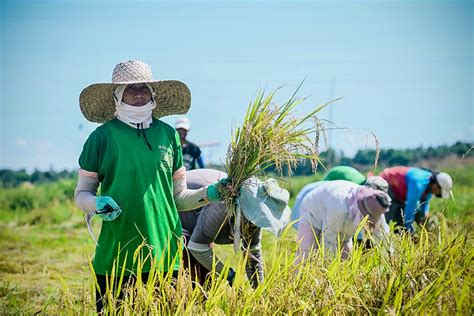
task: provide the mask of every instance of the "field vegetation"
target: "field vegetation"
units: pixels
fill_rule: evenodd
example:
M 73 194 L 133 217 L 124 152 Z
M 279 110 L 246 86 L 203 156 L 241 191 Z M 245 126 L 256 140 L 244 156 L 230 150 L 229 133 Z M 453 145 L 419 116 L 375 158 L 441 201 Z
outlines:
M 357 246 L 350 260 L 341 261 L 339 256 L 324 256 L 322 252 L 315 253 L 309 262 L 300 266 L 293 265 L 296 247 L 295 230 L 289 226 L 283 237 L 278 240 L 268 233 L 264 233 L 263 240 L 266 280 L 254 291 L 246 281 L 243 255 L 233 253 L 232 246 L 216 247 L 217 254 L 238 272 L 233 288 L 214 273 L 205 287 L 195 286 L 185 271 L 180 271 L 180 277 L 174 286 L 170 285 L 169 276 L 158 272 L 144 285 L 139 280 L 122 302 L 111 303 L 110 313 L 138 314 L 147 311 L 153 314 L 311 314 L 347 313 L 356 314 L 473 314 L 473 264 L 474 161 L 466 160 L 442 169 L 452 174 L 455 182 L 454 200 L 447 201 L 436 199 L 431 204 L 432 215 L 439 219 L 439 224 L 427 230 L 420 228 L 416 244 L 407 236 L 402 237 L 390 235 L 395 250 L 392 256 L 379 245 L 367 251 Z M 94 253 L 94 245 L 88 233 L 80 210 L 75 207 L 72 201 L 75 179 L 65 179 L 54 182 L 0 190 L 0 314 L 91 314 L 95 311 L 93 274 L 89 263 Z M 303 185 L 318 179 L 319 175 L 279 179 L 294 197 Z M 99 232 L 100 220 L 94 219 L 94 231 Z M 115 302 L 116 298 L 109 296 L 110 301 Z

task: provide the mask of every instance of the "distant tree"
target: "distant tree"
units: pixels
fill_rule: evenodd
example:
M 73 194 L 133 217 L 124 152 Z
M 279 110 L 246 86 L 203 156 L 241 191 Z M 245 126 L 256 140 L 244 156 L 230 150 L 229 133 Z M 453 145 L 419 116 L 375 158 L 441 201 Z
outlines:
M 364 149 L 357 151 L 357 152 L 352 160 L 354 164 L 365 165 L 372 165 L 376 156 L 376 151 L 371 149 Z
M 15 172 L 15 176 L 17 181 L 17 184 L 24 182 L 30 181 L 30 176 L 25 169 L 21 169 Z
M 431 146 L 424 148 L 420 146 L 413 149 L 393 149 L 391 148 L 381 149 L 378 164 L 381 167 L 399 165 L 415 165 L 423 160 L 438 159 L 442 159 L 454 155 L 458 157 L 465 155 L 472 157 L 474 156 L 474 151 L 470 151 L 473 147 L 472 143 L 462 142 L 457 142 L 450 146 L 444 145 L 435 147 Z M 35 184 L 54 181 L 61 179 L 73 178 L 77 176 L 77 171 L 73 170 L 69 171 L 65 169 L 59 172 L 51 168 L 47 171 L 43 172 L 36 169 L 29 175 L 25 169 L 15 171 L 8 169 L 0 169 L 0 186 L 5 188 L 17 186 L 24 182 L 31 182 Z M 346 157 L 341 150 L 338 154 L 333 148 L 329 148 L 319 154 L 322 163 L 326 168 L 330 168 L 336 165 L 343 165 L 354 166 L 362 170 L 373 165 L 376 154 L 375 149 L 362 149 L 357 151 L 353 158 Z M 292 175 L 311 175 L 315 172 L 309 159 L 301 159 L 301 163 L 292 170 Z M 221 170 L 225 170 L 223 165 L 213 165 L 209 167 Z M 266 171 L 269 173 L 276 173 L 275 167 L 273 166 Z M 325 170 L 320 163 L 317 172 L 324 172 Z M 284 166 L 282 174 L 289 175 L 288 169 Z
M 406 165 L 410 163 L 410 159 L 409 159 L 407 154 L 403 152 L 396 152 L 398 153 L 394 153 L 387 162 L 387 164 L 391 166 L 396 165 Z
M 30 178 L 32 183 L 36 184 L 39 183 L 45 182 L 47 179 L 47 178 L 44 174 L 44 173 L 36 169 L 35 169 Z
M 0 171 L 0 175 L 2 186 L 3 187 L 13 187 L 17 186 L 17 180 L 15 174 L 12 170 L 7 169 L 3 169 L 1 170 Z
M 332 148 L 328 148 L 328 149 L 320 154 L 320 158 L 327 167 L 331 167 L 339 164 L 340 162 L 340 156 L 337 155 L 336 151 Z

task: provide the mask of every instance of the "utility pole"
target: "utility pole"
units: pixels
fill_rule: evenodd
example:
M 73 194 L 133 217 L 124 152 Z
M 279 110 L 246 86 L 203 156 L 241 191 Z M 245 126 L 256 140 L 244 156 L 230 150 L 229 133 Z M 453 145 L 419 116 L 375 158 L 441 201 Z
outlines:
M 201 148 L 207 148 L 207 154 L 205 158 L 205 164 L 213 163 L 212 157 L 213 155 L 213 148 L 215 147 L 219 147 L 221 144 L 221 142 L 217 141 L 208 141 L 197 145 Z
M 329 107 L 329 119 L 331 127 L 330 128 L 328 132 L 328 148 L 331 148 L 333 144 L 332 141 L 332 131 L 334 119 L 334 115 L 333 111 L 334 107 L 332 103 Z M 335 97 L 335 90 L 336 80 L 334 77 L 331 81 L 330 100 L 331 102 Z

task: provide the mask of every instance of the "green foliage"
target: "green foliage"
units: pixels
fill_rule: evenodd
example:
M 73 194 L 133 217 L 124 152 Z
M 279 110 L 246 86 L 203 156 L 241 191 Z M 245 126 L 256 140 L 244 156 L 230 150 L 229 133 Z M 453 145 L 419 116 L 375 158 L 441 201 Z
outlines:
M 0 169 L 0 187 L 7 188 L 17 187 L 23 183 L 28 183 L 37 184 L 56 181 L 60 179 L 71 179 L 76 177 L 76 172 L 65 170 L 58 172 L 51 170 L 43 172 L 35 169 L 33 173 L 29 174 L 23 169 L 15 171 L 8 169 Z
M 53 205 L 69 202 L 73 200 L 76 181 L 71 179 L 66 179 L 40 185 L 29 185 L 18 188 L 7 188 L 0 190 L 0 210 L 19 211 L 32 211 L 47 208 Z
M 229 287 L 223 278 L 213 272 L 206 287 L 195 286 L 187 273 L 183 269 L 174 287 L 167 274 L 156 271 L 148 283 L 140 282 L 130 289 L 123 302 L 111 297 L 110 301 L 117 304 L 111 309 L 119 314 L 283 314 L 456 314 L 469 315 L 473 309 L 473 249 L 474 169 L 472 164 L 442 168 L 453 174 L 455 201 L 433 199 L 431 211 L 438 216 L 440 225 L 430 232 L 419 230 L 419 241 L 415 244 L 410 238 L 391 235 L 395 252 L 391 257 L 381 245 L 365 251 L 357 246 L 349 260 L 343 262 L 339 256 L 325 256 L 317 251 L 307 263 L 299 266 L 294 264 L 297 245 L 295 231 L 290 227 L 278 241 L 269 233 L 264 231 L 262 244 L 265 263 L 265 282 L 253 291 L 245 276 L 245 255 L 234 254 L 231 246 L 216 246 L 215 249 L 221 259 L 227 259 L 226 268 L 232 266 L 237 273 L 234 287 Z M 63 180 L 30 187 L 0 190 L 0 314 L 92 314 L 94 310 L 94 278 L 89 265 L 94 249 L 80 212 L 72 203 L 75 180 Z M 320 174 L 307 177 L 281 178 L 281 184 L 290 190 L 293 198 L 304 185 L 319 179 Z M 93 225 L 100 226 L 100 220 L 94 220 Z
M 386 167 L 400 165 L 416 166 L 422 163 L 443 159 L 454 157 L 458 159 L 470 159 L 474 156 L 474 152 L 470 143 L 457 142 L 450 146 L 443 145 L 436 147 L 430 147 L 426 148 L 420 147 L 413 149 L 380 149 L 378 164 L 379 169 Z M 337 165 L 357 166 L 361 170 L 368 170 L 373 166 L 376 156 L 376 149 L 362 149 L 357 151 L 353 158 L 344 156 L 344 152 L 338 153 L 333 148 L 329 148 L 321 152 L 319 156 L 321 162 L 318 166 L 317 172 L 324 173 L 325 169 Z M 303 158 L 300 163 L 289 171 L 287 167 L 283 169 L 283 175 L 291 174 L 296 175 L 311 175 L 314 171 L 311 167 L 311 161 Z M 268 172 L 275 172 L 275 167 L 270 167 Z
M 472 157 L 474 154 L 471 150 L 473 145 L 469 143 L 457 142 L 450 146 L 444 145 L 436 147 L 430 147 L 426 148 L 420 147 L 413 149 L 404 149 L 400 150 L 392 149 L 380 149 L 379 164 L 381 166 L 410 165 L 414 165 L 424 160 L 441 159 L 453 156 L 460 157 L 460 158 L 465 156 Z M 346 161 L 350 164 L 355 164 L 365 166 L 373 164 L 375 154 L 375 150 L 369 149 L 364 149 L 358 151 L 352 160 Z

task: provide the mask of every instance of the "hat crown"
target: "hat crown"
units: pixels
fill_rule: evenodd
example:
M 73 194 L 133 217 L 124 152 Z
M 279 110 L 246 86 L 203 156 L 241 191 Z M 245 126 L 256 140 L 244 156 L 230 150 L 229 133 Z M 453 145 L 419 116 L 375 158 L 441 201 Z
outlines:
M 356 198 L 358 202 L 359 209 L 363 208 L 367 213 L 373 216 L 378 217 L 387 212 L 389 207 L 391 203 L 391 199 L 389 195 L 383 191 L 377 190 L 366 186 L 362 186 L 357 189 Z
M 148 82 L 153 81 L 153 78 L 151 68 L 149 65 L 141 61 L 131 60 L 119 63 L 115 67 L 113 71 L 112 78 L 112 83 L 120 83 L 143 82 Z
M 440 186 L 442 191 L 441 194 L 443 198 L 448 198 L 452 189 L 453 185 L 452 177 L 448 174 L 443 172 L 441 172 L 436 175 L 436 180 L 439 185 Z
M 116 106 L 113 94 L 118 85 L 139 84 L 148 84 L 155 94 L 154 99 L 156 106 L 152 112 L 153 117 L 159 118 L 165 116 L 175 114 L 184 114 L 189 110 L 191 103 L 191 94 L 188 87 L 182 82 L 175 80 L 153 80 L 150 66 L 141 61 L 135 60 L 129 60 L 116 65 L 112 74 L 112 82 L 91 84 L 82 90 L 79 99 L 80 108 L 86 119 L 92 122 L 102 123 L 115 118 Z
M 387 212 L 389 207 L 391 203 L 391 199 L 387 193 L 379 191 L 373 196 L 366 199 L 366 205 L 370 207 L 369 211 L 377 215 L 381 215 Z
M 383 178 L 379 176 L 371 176 L 367 178 L 365 185 L 366 185 L 374 189 L 379 190 L 386 192 L 388 192 L 389 185 L 387 181 Z
M 442 172 L 441 172 L 436 175 L 436 179 L 439 185 L 444 189 L 451 190 L 453 183 L 452 179 L 449 174 Z
M 257 227 L 264 228 L 271 231 L 274 235 L 278 236 L 289 222 L 290 218 L 291 210 L 288 205 L 289 193 L 287 190 L 280 188 L 278 183 L 275 179 L 269 178 L 264 182 L 254 177 L 245 181 L 238 198 L 238 202 L 243 212 L 244 217 Z
M 189 131 L 191 126 L 189 118 L 183 117 L 177 120 L 175 124 L 175 128 L 177 129 L 181 128 Z

